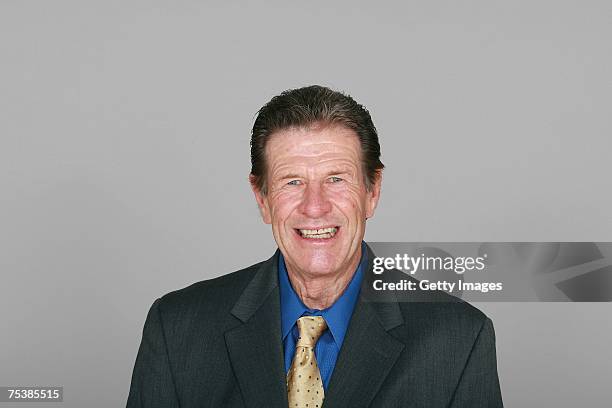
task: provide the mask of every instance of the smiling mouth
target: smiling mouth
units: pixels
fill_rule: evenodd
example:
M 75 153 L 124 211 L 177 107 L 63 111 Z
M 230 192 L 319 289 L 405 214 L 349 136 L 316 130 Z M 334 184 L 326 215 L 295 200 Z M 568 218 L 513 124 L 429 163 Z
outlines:
M 314 229 L 295 229 L 300 234 L 302 238 L 309 239 L 329 239 L 334 237 L 337 232 L 339 227 L 326 227 L 328 228 Z

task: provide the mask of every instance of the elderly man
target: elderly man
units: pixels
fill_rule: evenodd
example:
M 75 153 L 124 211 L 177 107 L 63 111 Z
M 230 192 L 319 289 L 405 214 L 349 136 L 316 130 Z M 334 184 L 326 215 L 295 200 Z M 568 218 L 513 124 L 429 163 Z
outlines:
M 284 92 L 273 98 L 259 112 L 252 129 L 250 182 L 264 222 L 270 224 L 279 249 L 270 259 L 237 272 L 201 282 L 166 295 L 154 302 L 147 316 L 128 399 L 127 407 L 311 407 L 502 407 L 497 373 L 494 334 L 491 321 L 474 307 L 442 293 L 425 297 L 401 301 L 394 294 L 378 299 L 368 298 L 373 255 L 363 240 L 367 219 L 373 216 L 380 196 L 383 167 L 377 133 L 367 110 L 348 96 L 317 85 Z

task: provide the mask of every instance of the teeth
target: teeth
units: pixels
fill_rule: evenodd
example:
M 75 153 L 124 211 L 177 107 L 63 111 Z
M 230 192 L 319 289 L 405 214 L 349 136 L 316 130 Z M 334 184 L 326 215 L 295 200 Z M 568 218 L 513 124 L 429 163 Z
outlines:
M 302 229 L 299 230 L 301 234 L 304 238 L 320 239 L 321 238 L 330 238 L 334 236 L 338 229 L 334 227 L 329 228 L 315 229 L 314 230 Z

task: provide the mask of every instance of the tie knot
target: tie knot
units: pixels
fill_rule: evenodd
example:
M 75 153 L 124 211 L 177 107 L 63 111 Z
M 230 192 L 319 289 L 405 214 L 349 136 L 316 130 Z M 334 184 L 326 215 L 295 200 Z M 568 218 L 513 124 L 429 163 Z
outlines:
M 322 334 L 327 328 L 326 320 L 321 316 L 304 316 L 297 319 L 297 324 L 299 332 L 299 338 L 296 346 L 314 347 L 316 343 Z

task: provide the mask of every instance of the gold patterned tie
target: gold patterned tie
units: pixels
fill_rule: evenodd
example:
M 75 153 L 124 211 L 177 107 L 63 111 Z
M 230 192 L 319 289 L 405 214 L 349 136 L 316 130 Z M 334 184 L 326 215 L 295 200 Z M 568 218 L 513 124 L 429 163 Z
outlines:
M 327 324 L 322 316 L 303 316 L 297 320 L 297 324 L 299 332 L 299 338 L 296 344 L 296 348 L 292 363 L 287 376 L 287 385 L 289 408 L 318 408 L 322 407 L 324 396 L 324 390 L 322 380 L 317 362 L 315 357 L 314 350 L 316 343 L 322 334 L 327 328 Z

